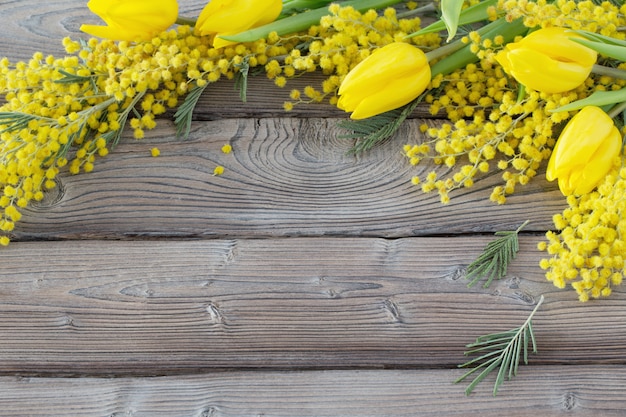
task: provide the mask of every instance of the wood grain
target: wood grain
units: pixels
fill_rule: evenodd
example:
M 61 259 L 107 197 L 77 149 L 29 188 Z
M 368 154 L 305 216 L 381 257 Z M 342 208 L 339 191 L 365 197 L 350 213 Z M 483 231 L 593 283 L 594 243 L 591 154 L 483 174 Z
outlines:
M 451 205 L 441 206 L 436 195 L 425 195 L 409 183 L 412 176 L 443 169 L 428 163 L 411 168 L 400 152 L 404 143 L 423 140 L 418 125 L 442 123 L 430 119 L 425 107 L 420 107 L 390 142 L 361 156 L 347 154 L 353 143 L 340 138 L 337 122 L 347 116 L 327 104 L 298 107 L 288 114 L 281 108 L 291 89 L 321 82 L 320 74 L 309 74 L 278 89 L 261 76 L 250 80 L 247 103 L 241 103 L 231 81 L 212 84 L 198 104 L 190 139 L 177 142 L 171 122 L 165 118 L 142 142 L 128 138 L 107 157 L 97 162 L 94 174 L 59 175 L 58 185 L 42 202 L 29 208 L 15 230 L 15 242 L 0 252 L 0 416 L 96 416 L 487 416 L 620 416 L 626 414 L 626 294 L 618 287 L 609 299 L 580 304 L 572 290 L 558 290 L 545 280 L 536 245 L 566 203 L 553 183 L 545 182 L 542 173 L 500 207 L 487 202 L 492 187 L 500 182 L 496 172 L 479 179 L 472 188 L 455 192 Z M 86 8 L 87 0 L 5 0 L 0 5 L 0 56 L 26 61 L 36 51 L 62 56 L 62 37 L 84 38 L 79 25 L 99 22 Z M 534 320 L 539 352 L 514 380 L 504 384 L 497 399 L 491 396 L 491 378 L 469 398 L 452 381 L 462 373 L 455 365 L 464 361 L 463 346 L 482 334 L 520 326 L 542 293 L 547 299 Z M 487 288 L 466 288 L 464 269 L 498 230 L 515 228 L 525 220 L 532 220 L 521 240 L 521 251 L 505 279 Z M 206 0 L 181 0 L 181 15 L 197 16 Z M 219 152 L 225 142 L 235 149 L 229 156 Z M 212 176 L 216 165 L 227 168 L 223 176 Z M 154 145 L 162 151 L 159 158 L 149 156 Z
M 268 119 L 234 119 L 195 123 L 188 141 L 173 140 L 173 127 L 165 121 L 143 141 L 126 140 L 108 156 L 97 161 L 95 172 L 73 176 L 59 175 L 59 187 L 51 192 L 46 200 L 29 208 L 15 230 L 15 238 L 20 240 L 94 238 L 268 236 L 371 236 L 394 237 L 457 233 L 480 233 L 515 229 L 526 220 L 530 220 L 529 231 L 543 231 L 552 227 L 552 216 L 563 209 L 565 202 L 554 183 L 546 183 L 542 173 L 511 197 L 506 205 L 499 206 L 488 201 L 492 188 L 501 183 L 500 174 L 495 172 L 477 180 L 472 188 L 454 191 L 450 205 L 442 206 L 436 193 L 424 194 L 409 182 L 414 174 L 424 176 L 432 169 L 442 173 L 444 168 L 427 163 L 413 167 L 402 154 L 402 144 L 420 142 L 419 119 L 408 121 L 392 140 L 367 153 L 357 156 L 347 154 L 353 143 L 339 137 L 342 131 L 336 126 L 336 119 L 305 119 L 272 118 Z M 225 167 L 225 174 L 216 178 L 212 171 L 217 164 Z M 225 155 L 219 149 L 227 142 L 233 146 L 233 154 Z M 155 146 L 161 150 L 161 157 L 150 157 L 150 149 Z
M 581 305 L 572 291 L 557 290 L 546 281 L 537 265 L 541 255 L 534 248 L 538 238 L 523 238 L 521 254 L 510 270 L 510 277 L 487 288 L 467 289 L 462 270 L 488 240 L 471 237 L 391 239 L 305 238 L 199 241 L 17 243 L 0 252 L 3 273 L 0 284 L 0 373 L 158 375 L 224 368 L 448 367 L 463 362 L 463 346 L 479 335 L 520 326 L 542 293 L 547 298 L 536 319 L 536 332 L 541 353 L 532 361 L 538 363 L 624 363 L 626 340 L 626 297 L 619 289 L 609 300 Z
M 222 417 L 295 416 L 310 417 L 457 416 L 510 417 L 534 415 L 549 417 L 572 415 L 583 416 L 623 416 L 626 412 L 623 390 L 626 379 L 626 368 L 622 366 L 530 366 L 521 368 L 518 375 L 512 382 L 505 382 L 496 398 L 491 395 L 489 383 L 479 387 L 469 398 L 463 395 L 463 386 L 451 382 L 461 374 L 459 370 L 311 371 L 289 372 L 235 372 L 175 377 L 102 379 L 98 378 L 0 378 L 0 405 L 6 414 L 15 417 L 39 415 L 66 417 L 115 416 L 152 417 L 167 416 Z

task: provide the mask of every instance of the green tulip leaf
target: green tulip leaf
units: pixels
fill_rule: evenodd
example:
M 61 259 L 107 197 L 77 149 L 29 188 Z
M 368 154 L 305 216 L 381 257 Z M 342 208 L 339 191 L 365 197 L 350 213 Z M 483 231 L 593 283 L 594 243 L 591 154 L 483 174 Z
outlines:
M 320 8 L 325 6 L 334 1 L 330 0 L 283 0 L 283 7 L 279 19 L 309 10 Z
M 488 17 L 487 11 L 490 6 L 494 6 L 497 2 L 497 0 L 486 0 L 467 8 L 461 11 L 458 17 L 457 26 L 474 23 L 486 20 Z M 446 24 L 443 19 L 442 19 L 420 30 L 407 35 L 407 37 L 411 37 L 418 36 L 435 32 L 439 32 L 447 28 Z M 449 28 L 447 32 L 450 32 Z
M 607 44 L 616 45 L 621 45 L 626 47 L 626 41 L 606 36 L 591 32 L 579 30 L 575 30 L 571 31 L 578 34 L 590 40 Z
M 614 44 L 610 44 L 597 42 L 586 39 L 574 38 L 570 38 L 571 40 L 576 42 L 596 51 L 602 55 L 611 58 L 617 59 L 621 61 L 626 61 L 626 45 L 622 46 Z
M 219 36 L 223 39 L 233 42 L 252 42 L 267 37 L 270 33 L 275 32 L 280 36 L 305 30 L 314 25 L 319 24 L 322 17 L 330 14 L 327 6 L 316 9 L 310 10 L 287 17 L 262 26 L 229 36 Z M 363 12 L 372 9 L 378 9 L 394 5 L 402 0 L 353 0 L 351 1 L 340 2 L 342 7 L 352 6 L 356 11 Z
M 626 88 L 614 91 L 596 91 L 588 97 L 581 99 L 552 110 L 552 112 L 557 112 L 578 110 L 586 106 L 595 106 L 600 107 L 620 103 L 626 101 Z
M 447 42 L 448 42 L 455 37 L 458 27 L 461 12 L 464 0 L 441 0 L 442 21 L 443 21 L 446 27 L 448 34 Z

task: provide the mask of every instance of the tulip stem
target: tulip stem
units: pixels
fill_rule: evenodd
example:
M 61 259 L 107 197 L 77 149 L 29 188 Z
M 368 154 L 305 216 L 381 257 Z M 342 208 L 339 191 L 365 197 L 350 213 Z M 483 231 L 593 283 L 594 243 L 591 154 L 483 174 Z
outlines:
M 426 56 L 429 62 L 439 58 L 455 52 L 461 49 L 467 45 L 466 43 L 463 43 L 461 39 L 458 39 L 453 42 L 448 43 L 433 50 L 428 52 L 426 52 Z
M 191 26 L 191 27 L 195 26 L 197 20 L 195 19 L 182 16 L 178 16 L 175 23 L 182 26 L 184 25 Z
M 606 75 L 614 78 L 621 79 L 626 79 L 626 71 L 616 68 L 608 67 L 596 64 L 594 64 L 592 68 L 592 73 L 599 75 Z
M 415 9 L 400 13 L 397 14 L 397 18 L 400 19 L 408 18 L 414 16 L 418 16 L 425 13 L 429 13 L 434 12 L 437 10 L 433 2 Z
M 318 25 L 322 17 L 330 14 L 329 8 L 327 6 L 316 9 L 310 10 L 275 21 L 271 23 L 236 34 L 227 36 L 222 36 L 223 39 L 234 42 L 252 42 L 267 37 L 271 32 L 275 32 L 280 36 L 306 30 L 313 25 Z M 391 6 L 402 0 L 351 0 L 339 3 L 342 7 L 351 6 L 360 12 L 364 12 L 370 9 L 379 9 Z
M 606 113 L 613 119 L 616 117 L 625 110 L 626 110 L 626 102 L 623 102 L 618 104 L 612 108 Z

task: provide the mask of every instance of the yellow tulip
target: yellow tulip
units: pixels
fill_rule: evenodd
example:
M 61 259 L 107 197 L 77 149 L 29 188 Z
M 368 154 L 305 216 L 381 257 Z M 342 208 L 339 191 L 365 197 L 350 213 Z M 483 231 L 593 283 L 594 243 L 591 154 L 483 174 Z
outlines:
M 622 140 L 621 134 L 609 116 L 601 108 L 594 106 L 587 106 L 582 109 L 568 122 L 557 141 L 548 164 L 546 178 L 550 181 L 558 178 L 559 189 L 566 196 L 573 194 L 578 195 L 589 193 L 602 181 L 612 167 L 614 159 L 620 155 Z
M 343 80 L 338 92 L 340 96 L 337 105 L 340 109 L 353 113 L 349 116 L 353 119 L 363 119 L 398 108 L 410 102 L 425 90 L 431 80 L 431 72 L 427 57 L 421 49 L 406 43 L 395 42 L 378 49 L 352 69 Z
M 90 0 L 88 4 L 89 9 L 103 20 L 108 26 L 90 25 L 85 24 L 81 26 L 80 30 L 94 36 L 108 39 L 124 41 L 143 41 L 151 39 L 174 24 L 178 16 L 178 5 L 176 0 Z
M 496 55 L 496 59 L 502 66 L 506 72 L 512 76 L 520 83 L 527 87 L 540 92 L 549 93 L 558 93 L 571 90 L 583 84 L 588 77 L 597 58 L 597 52 L 570 39 L 580 36 L 564 28 L 555 27 L 536 30 L 518 42 L 507 44 L 504 49 Z
M 211 0 L 204 8 L 200 14 L 195 27 L 202 36 L 212 34 L 216 35 L 213 41 L 213 47 L 218 48 L 236 43 L 222 39 L 220 36 L 234 35 L 247 30 L 273 22 L 279 15 L 282 9 L 282 0 Z

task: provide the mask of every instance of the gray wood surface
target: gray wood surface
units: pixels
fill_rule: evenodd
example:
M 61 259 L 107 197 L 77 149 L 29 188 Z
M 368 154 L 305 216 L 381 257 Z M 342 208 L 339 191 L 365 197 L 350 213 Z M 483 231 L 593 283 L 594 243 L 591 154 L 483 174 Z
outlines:
M 487 201 L 491 189 L 502 182 L 497 171 L 483 178 L 470 188 L 454 191 L 450 205 L 442 205 L 436 193 L 424 194 L 409 182 L 413 175 L 425 175 L 434 168 L 441 173 L 445 168 L 428 165 L 412 167 L 402 154 L 402 145 L 410 138 L 419 137 L 419 119 L 409 120 L 396 138 L 359 157 L 347 154 L 353 144 L 337 137 L 343 132 L 336 126 L 337 119 L 306 119 L 278 117 L 258 119 L 230 119 L 207 122 L 195 121 L 189 140 L 173 140 L 174 128 L 169 120 L 160 120 L 160 126 L 140 141 L 129 138 L 106 157 L 97 161 L 95 171 L 89 175 L 63 176 L 58 179 L 59 186 L 48 195 L 46 200 L 27 210 L 15 234 L 20 239 L 97 238 L 152 236 L 190 237 L 323 235 L 404 237 L 446 233 L 491 232 L 504 229 L 515 229 L 526 220 L 532 221 L 526 230 L 543 231 L 550 227 L 552 215 L 561 211 L 565 203 L 554 183 L 547 183 L 542 175 L 511 197 L 506 205 L 497 205 Z M 216 178 L 212 171 L 217 164 L 225 167 L 225 174 Z M 219 148 L 229 142 L 235 151 L 225 156 Z M 161 157 L 152 158 L 149 151 L 155 145 L 161 150 Z
M 288 94 L 261 77 L 250 80 L 249 101 L 242 105 L 230 82 L 218 82 L 201 100 L 188 141 L 175 140 L 172 122 L 164 118 L 141 142 L 128 137 L 108 156 L 97 161 L 93 174 L 59 175 L 57 189 L 27 210 L 15 231 L 15 242 L 0 252 L 0 416 L 495 416 L 626 415 L 626 293 L 619 287 L 609 299 L 580 304 L 572 290 L 558 290 L 546 281 L 538 263 L 543 255 L 535 247 L 565 203 L 555 184 L 544 181 L 542 173 L 501 207 L 488 202 L 489 191 L 500 179 L 496 172 L 479 179 L 474 187 L 453 193 L 451 204 L 442 207 L 436 195 L 424 195 L 410 184 L 410 176 L 441 168 L 429 165 L 411 168 L 400 152 L 404 142 L 420 140 L 420 123 L 441 123 L 419 109 L 392 140 L 364 155 L 353 156 L 335 123 L 346 115 L 325 104 L 284 112 L 281 107 Z M 93 20 L 83 0 L 1 1 L 0 56 L 26 60 L 36 50 L 61 55 L 63 36 L 81 37 L 79 24 Z M 463 394 L 464 386 L 451 383 L 463 372 L 455 367 L 464 360 L 464 345 L 482 334 L 519 327 L 542 294 L 546 300 L 534 319 L 539 353 L 493 398 L 490 377 L 469 398 Z M 464 270 L 497 230 L 514 229 L 527 219 L 531 221 L 522 236 L 520 252 L 507 277 L 487 288 L 466 286 Z M 205 1 L 181 0 L 182 14 L 197 15 Z M 313 75 L 293 82 L 300 86 L 320 78 Z M 225 156 L 219 149 L 229 142 L 234 152 Z M 217 164 L 226 167 L 223 176 L 212 176 Z M 157 159 L 149 155 L 154 145 L 162 151 Z
M 612 316 L 610 323 L 596 304 L 580 305 L 571 292 L 556 291 L 535 267 L 539 258 L 533 250 L 536 238 L 524 238 L 520 255 L 507 278 L 488 288 L 467 288 L 462 269 L 489 239 L 472 237 L 387 239 L 356 238 L 303 238 L 191 241 L 71 242 L 19 243 L 0 253 L 4 267 L 0 321 L 4 346 L 0 362 L 0 373 L 21 371 L 35 374 L 156 375 L 226 368 L 243 368 L 453 367 L 463 361 L 463 346 L 479 335 L 519 326 L 542 293 L 547 298 L 535 321 L 541 354 L 532 357 L 532 363 L 621 363 L 626 334 L 618 330 L 625 320 L 625 295 L 618 291 L 611 300 Z M 36 265 L 24 265 L 20 259 L 39 259 Z
M 624 416 L 623 387 L 626 382 L 626 371 L 606 366 L 542 366 L 522 369 L 514 383 L 503 386 L 499 394 L 500 400 L 494 400 L 488 389 L 483 388 L 468 398 L 460 392 L 462 387 L 449 383 L 460 374 L 458 370 L 359 370 L 252 372 L 240 371 L 171 377 L 137 378 L 65 378 L 0 377 L 0 405 L 16 417 L 39 415 L 64 417 L 129 416 L 143 417 L 162 416 L 181 416 L 250 417 L 265 416 L 288 417 L 298 416 L 315 417 L 352 416 L 369 417 L 392 416 L 448 416 L 523 417 L 531 415 L 546 417 L 577 415 Z

